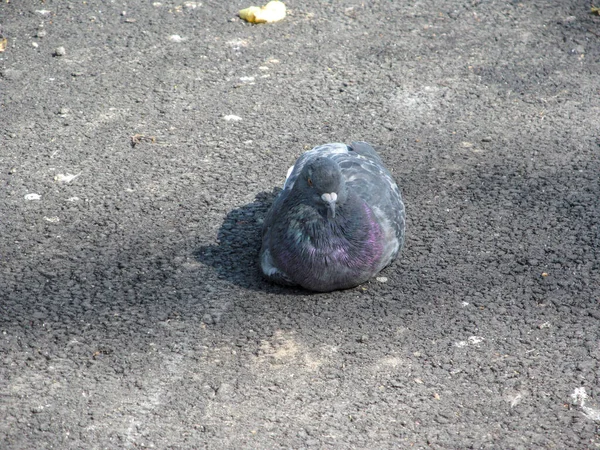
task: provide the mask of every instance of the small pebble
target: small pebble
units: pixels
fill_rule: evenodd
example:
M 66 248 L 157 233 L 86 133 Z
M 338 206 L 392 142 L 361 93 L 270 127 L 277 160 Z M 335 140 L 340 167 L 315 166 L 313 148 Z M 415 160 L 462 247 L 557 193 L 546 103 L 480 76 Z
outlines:
M 39 45 L 37 44 L 39 43 L 33 42 L 32 41 L 32 45 L 34 48 L 38 48 Z
M 476 345 L 482 342 L 484 339 L 480 337 L 476 336 L 469 336 L 467 340 L 469 344 L 474 345 Z
M 82 174 L 80 173 L 76 175 L 75 175 L 68 173 L 66 174 L 59 174 L 54 177 L 54 180 L 60 183 L 69 183 L 80 176 Z
M 45 29 L 39 29 L 34 37 L 41 38 L 45 37 L 47 33 Z
M 227 399 L 232 397 L 235 393 L 235 387 L 230 384 L 226 383 L 222 383 L 218 388 L 216 391 L 216 396 L 221 399 Z
M 41 195 L 35 193 L 32 193 L 25 195 L 24 199 L 30 201 L 35 200 L 39 200 L 41 199 Z
M 53 53 L 53 56 L 61 57 L 66 55 L 66 51 L 64 47 L 60 46 L 61 47 L 56 48 Z
M 234 115 L 227 115 L 222 118 L 227 121 L 238 121 L 242 120 L 242 118 L 238 116 Z
M 182 42 L 184 40 L 181 36 L 177 35 L 170 35 L 168 39 L 173 42 Z
M 195 9 L 202 5 L 200 2 L 187 1 L 183 3 L 183 6 L 188 9 Z
M 22 72 L 18 70 L 8 68 L 1 71 L 0 72 L 0 77 L 5 79 L 8 80 L 13 81 L 18 79 L 22 76 Z
M 483 138 L 482 137 L 482 142 L 491 142 L 492 140 L 492 138 L 488 136 L 487 136 Z
M 207 325 L 212 325 L 216 322 L 215 321 L 211 314 L 208 313 L 204 314 L 201 321 Z

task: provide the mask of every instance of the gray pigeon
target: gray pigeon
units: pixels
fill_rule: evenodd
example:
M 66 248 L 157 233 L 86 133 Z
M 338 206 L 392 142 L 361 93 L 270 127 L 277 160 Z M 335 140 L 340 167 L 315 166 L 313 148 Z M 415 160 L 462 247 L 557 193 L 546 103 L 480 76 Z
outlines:
M 262 234 L 262 246 L 259 257 L 261 270 L 268 279 L 280 284 L 293 286 L 298 285 L 310 290 L 323 292 L 354 287 L 370 279 L 393 261 L 403 246 L 405 223 L 405 209 L 398 186 L 371 145 L 364 142 L 353 142 L 350 146 L 339 143 L 321 145 L 303 154 L 289 170 L 283 189 L 275 200 L 265 219 Z

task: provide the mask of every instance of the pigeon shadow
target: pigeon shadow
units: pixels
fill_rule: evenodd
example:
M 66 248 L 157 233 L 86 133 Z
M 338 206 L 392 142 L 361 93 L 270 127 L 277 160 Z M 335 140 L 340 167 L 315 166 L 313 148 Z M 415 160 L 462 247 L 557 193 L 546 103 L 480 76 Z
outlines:
M 266 292 L 283 293 L 296 293 L 305 295 L 310 292 L 300 288 L 282 287 L 269 282 L 261 274 L 258 265 L 258 257 L 261 245 L 261 230 L 263 221 L 269 208 L 281 189 L 276 187 L 272 192 L 262 192 L 256 195 L 254 201 L 228 213 L 217 234 L 217 245 L 202 246 L 193 252 L 196 260 L 214 269 L 217 276 L 221 279 L 247 289 Z

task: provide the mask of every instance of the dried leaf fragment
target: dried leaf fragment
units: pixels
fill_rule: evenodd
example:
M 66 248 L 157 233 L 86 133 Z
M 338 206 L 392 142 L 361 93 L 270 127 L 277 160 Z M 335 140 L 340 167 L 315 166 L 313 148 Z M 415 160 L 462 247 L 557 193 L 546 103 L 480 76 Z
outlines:
M 151 142 L 149 143 L 155 144 L 157 139 L 153 136 L 147 136 L 140 134 L 136 134 L 132 136 L 131 137 L 131 146 L 134 147 L 144 141 Z
M 262 7 L 253 6 L 239 11 L 239 17 L 251 23 L 270 23 L 282 20 L 286 15 L 286 7 L 284 3 L 278 0 L 272 0 Z
M 0 41 L 0 53 L 4 52 L 6 49 L 8 43 L 8 39 L 6 38 L 1 38 Z

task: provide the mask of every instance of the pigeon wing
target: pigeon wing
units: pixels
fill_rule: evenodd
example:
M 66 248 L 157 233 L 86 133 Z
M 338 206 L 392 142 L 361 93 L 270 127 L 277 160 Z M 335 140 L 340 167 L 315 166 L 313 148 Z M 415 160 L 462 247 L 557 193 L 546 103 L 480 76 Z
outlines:
M 405 216 L 405 209 L 400 191 L 390 172 L 385 167 L 380 157 L 370 145 L 364 142 L 354 142 L 348 147 L 348 151 L 345 155 L 341 154 L 333 156 L 341 167 L 347 185 L 372 208 L 376 209 L 388 220 L 395 231 L 402 248 L 404 238 Z

